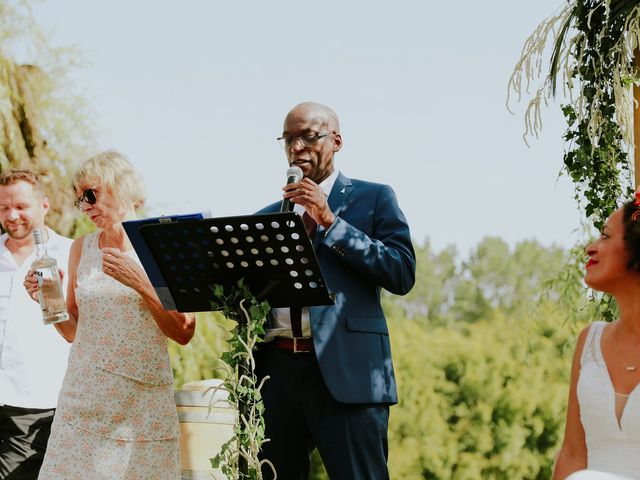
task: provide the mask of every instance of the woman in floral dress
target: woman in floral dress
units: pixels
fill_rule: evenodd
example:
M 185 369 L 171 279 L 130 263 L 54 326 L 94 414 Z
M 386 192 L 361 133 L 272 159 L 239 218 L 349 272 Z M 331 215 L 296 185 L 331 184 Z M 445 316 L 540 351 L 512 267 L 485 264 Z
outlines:
M 73 480 L 78 479 L 177 480 L 180 476 L 179 429 L 173 394 L 173 378 L 167 351 L 167 337 L 185 345 L 193 335 L 196 322 L 193 315 L 164 310 L 136 256 L 121 223 L 125 219 L 135 218 L 135 211 L 143 202 L 141 181 L 126 158 L 116 151 L 107 151 L 88 160 L 74 176 L 73 184 L 78 196 L 76 204 L 98 229 L 95 233 L 76 239 L 71 247 L 68 274 L 67 306 L 71 320 L 55 325 L 63 336 L 73 343 L 44 462 L 39 479 Z M 31 293 L 37 289 L 28 277 L 27 282 Z

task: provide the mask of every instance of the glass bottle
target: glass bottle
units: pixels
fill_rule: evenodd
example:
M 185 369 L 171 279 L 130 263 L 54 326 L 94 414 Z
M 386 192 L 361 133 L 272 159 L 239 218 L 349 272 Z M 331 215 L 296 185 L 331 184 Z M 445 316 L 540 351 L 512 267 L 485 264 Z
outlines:
M 39 289 L 38 293 L 44 324 L 52 324 L 62 322 L 68 320 L 69 316 L 66 310 L 66 304 L 63 293 L 62 284 L 58 267 L 55 259 L 48 256 L 44 239 L 44 230 L 34 229 L 33 234 L 36 250 L 36 258 L 31 266 L 37 276 Z

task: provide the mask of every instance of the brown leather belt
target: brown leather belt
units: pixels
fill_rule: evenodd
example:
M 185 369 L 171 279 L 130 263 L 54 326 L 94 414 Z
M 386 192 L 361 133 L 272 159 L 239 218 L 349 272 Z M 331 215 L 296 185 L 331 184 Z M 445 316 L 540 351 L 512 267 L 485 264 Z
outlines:
M 282 337 L 276 337 L 267 344 L 279 349 L 290 351 L 296 353 L 306 353 L 315 351 L 312 337 L 296 337 L 292 338 Z

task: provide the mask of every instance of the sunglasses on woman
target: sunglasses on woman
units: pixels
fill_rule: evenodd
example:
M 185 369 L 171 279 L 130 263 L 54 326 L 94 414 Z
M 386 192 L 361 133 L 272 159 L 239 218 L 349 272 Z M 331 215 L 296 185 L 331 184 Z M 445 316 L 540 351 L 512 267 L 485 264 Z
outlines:
M 80 196 L 74 201 L 75 205 L 78 209 L 82 209 L 83 201 L 90 205 L 94 205 L 97 201 L 96 192 L 93 188 L 88 188 L 83 191 L 81 196 Z

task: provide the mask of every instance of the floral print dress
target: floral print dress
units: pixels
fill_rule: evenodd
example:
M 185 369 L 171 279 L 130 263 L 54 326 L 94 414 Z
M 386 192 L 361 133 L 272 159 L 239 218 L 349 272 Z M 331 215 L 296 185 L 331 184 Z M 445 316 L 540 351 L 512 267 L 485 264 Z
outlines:
M 180 478 L 179 429 L 173 393 L 173 379 L 167 352 L 167 342 L 138 293 L 103 273 L 101 252 L 98 243 L 100 231 L 85 237 L 77 277 L 76 297 L 79 314 L 76 337 L 70 353 L 68 367 L 62 387 L 43 466 L 38 479 L 75 480 L 139 480 L 175 480 Z

